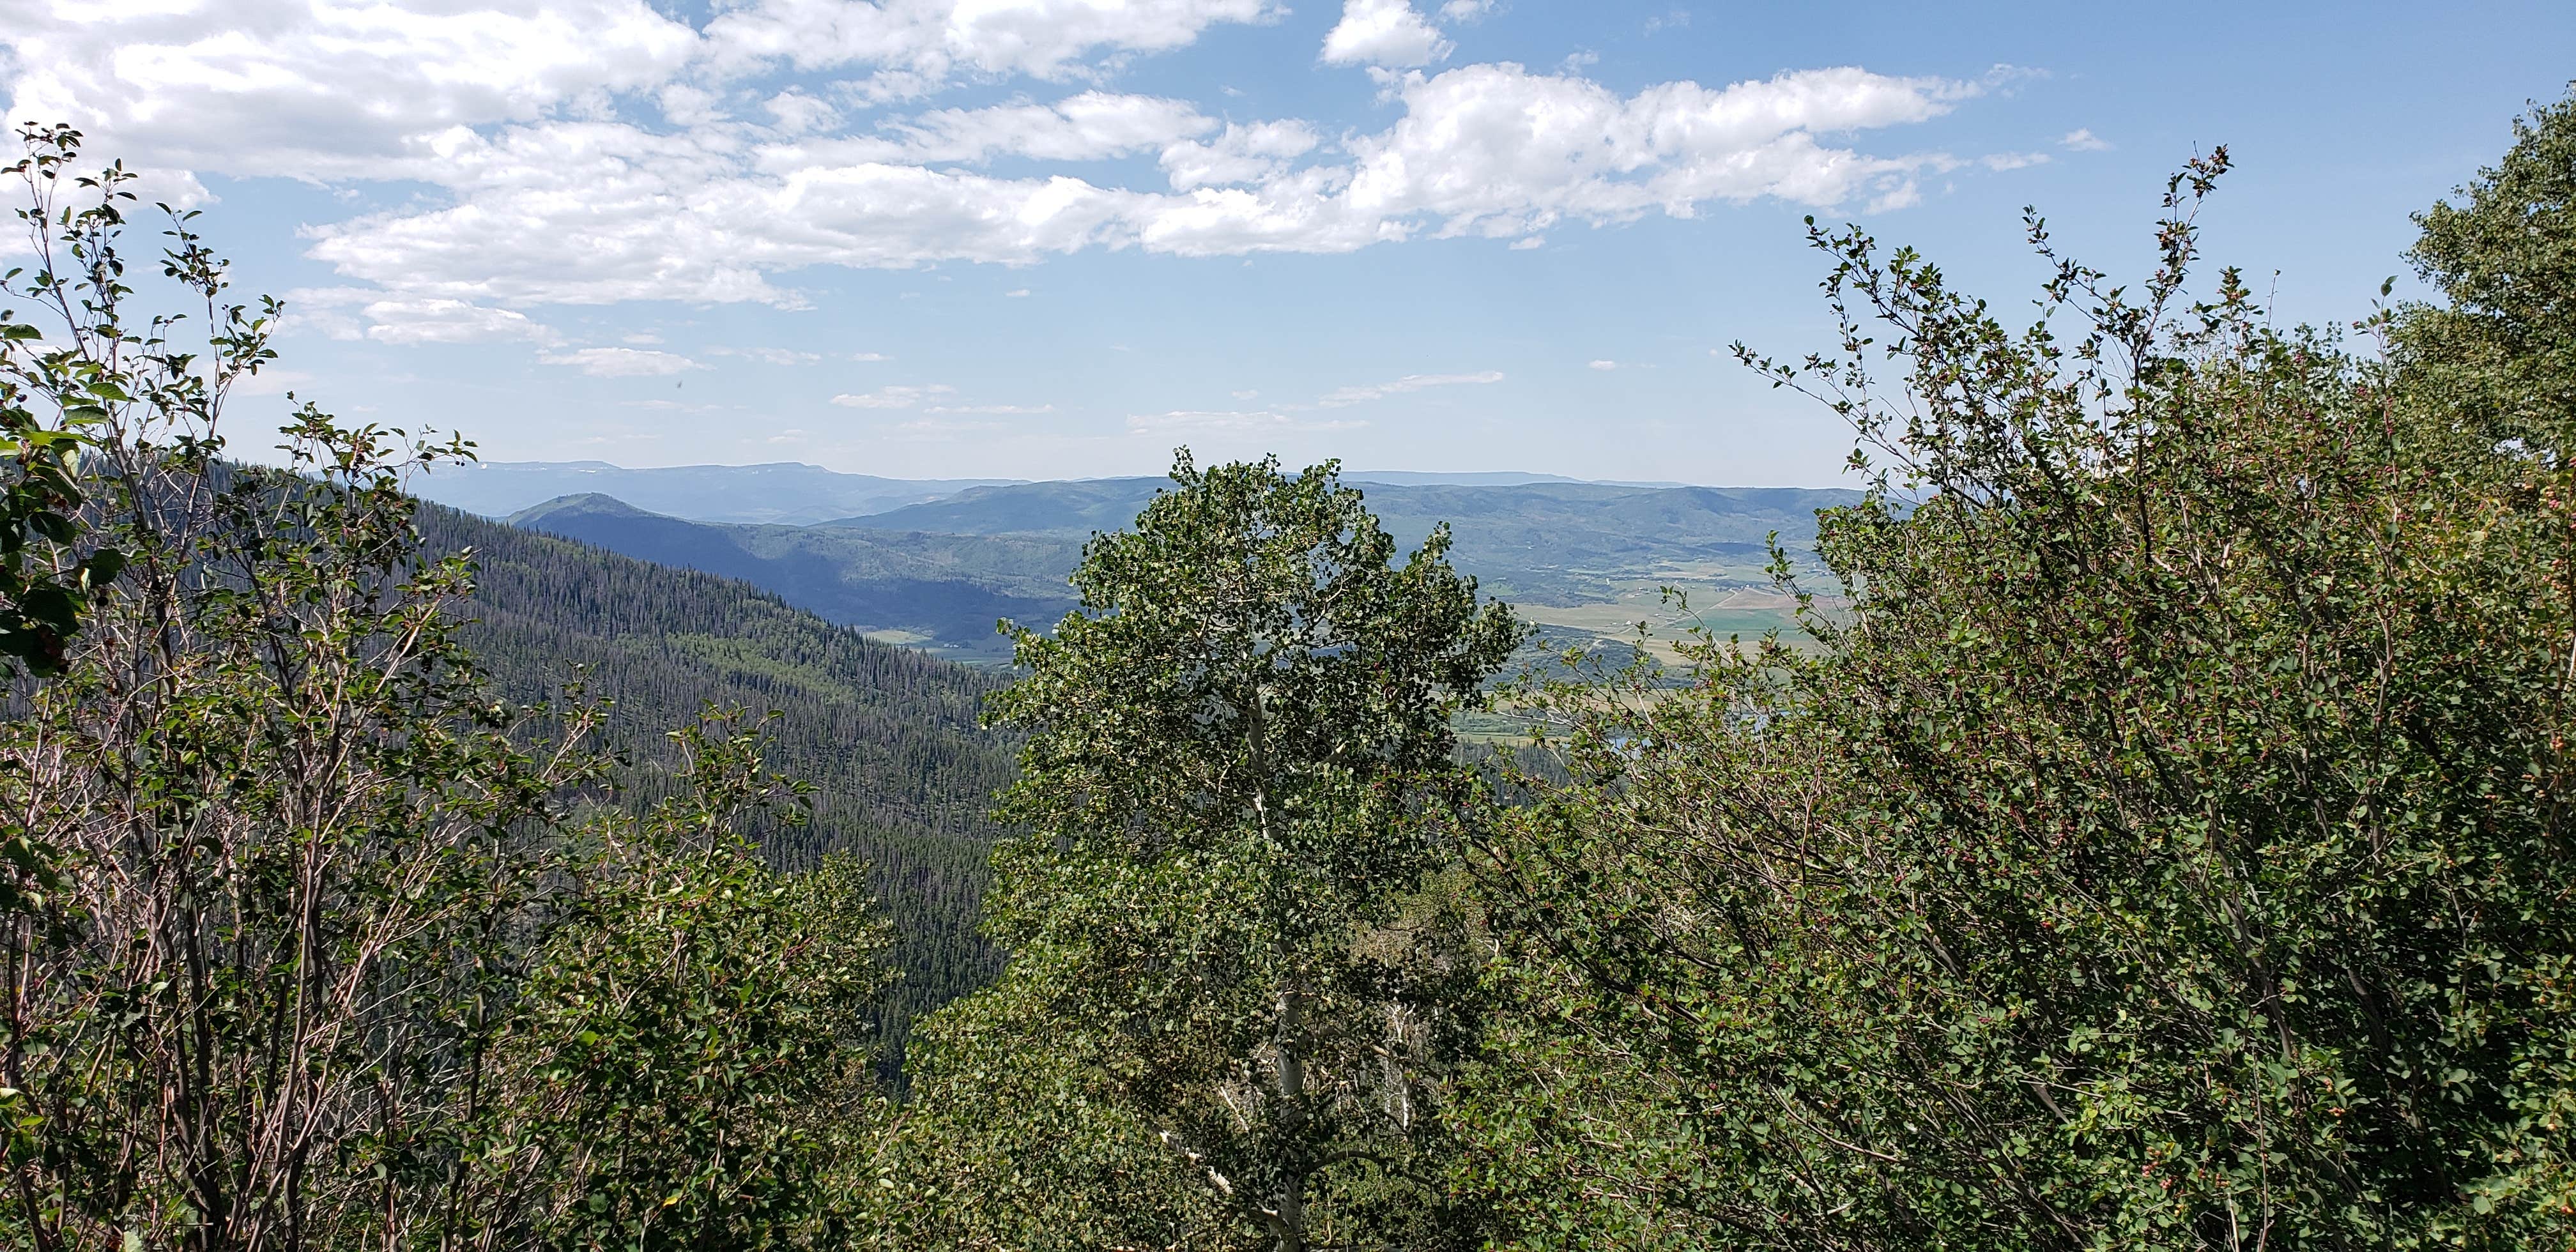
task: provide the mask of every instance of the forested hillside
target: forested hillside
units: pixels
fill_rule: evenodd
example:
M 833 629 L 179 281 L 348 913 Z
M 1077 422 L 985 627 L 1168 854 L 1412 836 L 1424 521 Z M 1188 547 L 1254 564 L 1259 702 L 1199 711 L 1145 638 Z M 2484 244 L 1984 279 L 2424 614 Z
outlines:
M 630 803 L 649 804 L 673 793 L 677 763 L 665 734 L 713 705 L 779 715 L 767 724 L 768 766 L 811 785 L 811 824 L 797 829 L 762 820 L 748 831 L 777 865 L 802 868 L 842 850 L 866 859 L 895 940 L 889 955 L 903 976 L 885 992 L 877 1020 L 898 1049 L 913 1017 L 989 980 L 999 956 L 974 930 L 992 836 L 991 795 L 1013 775 L 1008 740 L 976 727 L 981 702 L 1002 685 L 995 676 L 861 636 L 783 603 L 776 595 L 731 579 L 642 560 L 430 505 L 420 514 L 426 552 L 441 555 L 471 550 L 476 572 L 464 641 L 509 699 L 544 701 L 578 671 L 586 696 L 612 702 L 604 738 L 632 762 L 617 778 Z
M 936 643 L 954 655 L 990 661 L 1008 652 L 995 627 L 1002 618 L 1051 623 L 1073 605 L 1065 579 L 1080 554 L 1078 537 L 930 535 L 832 527 L 754 526 L 693 522 L 649 513 L 605 496 L 589 495 L 551 501 L 511 516 L 511 526 L 562 535 L 643 560 L 742 579 L 835 623 L 903 642 Z

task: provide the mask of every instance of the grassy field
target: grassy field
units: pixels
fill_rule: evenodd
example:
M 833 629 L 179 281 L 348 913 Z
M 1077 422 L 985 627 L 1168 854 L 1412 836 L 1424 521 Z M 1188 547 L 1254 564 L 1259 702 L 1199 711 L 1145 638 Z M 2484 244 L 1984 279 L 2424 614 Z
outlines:
M 1586 597 L 1574 603 L 1515 602 L 1514 608 L 1526 619 L 1555 631 L 1586 635 L 1605 643 L 1637 645 L 1641 630 L 1647 653 L 1667 666 L 1684 663 L 1679 650 L 1698 631 L 1722 641 L 1732 636 L 1750 642 L 1775 629 L 1794 647 L 1805 639 L 1795 620 L 1794 598 L 1775 589 L 1767 573 L 1758 564 L 1729 562 L 1625 572 L 1611 579 L 1609 599 Z

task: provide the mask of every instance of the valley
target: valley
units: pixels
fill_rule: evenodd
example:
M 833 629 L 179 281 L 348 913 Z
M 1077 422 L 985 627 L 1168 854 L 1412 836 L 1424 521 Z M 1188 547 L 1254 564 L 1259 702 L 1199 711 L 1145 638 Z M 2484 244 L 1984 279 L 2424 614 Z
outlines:
M 1050 624 L 1075 606 L 1066 580 L 1091 534 L 1123 529 L 1169 480 L 1143 477 L 1051 482 L 877 479 L 801 466 L 711 466 L 629 471 L 597 463 L 528 463 L 472 468 L 418 485 L 422 496 L 655 563 L 742 579 L 822 618 L 877 638 L 979 666 L 1007 662 L 1009 650 L 995 623 Z M 1694 625 L 1720 637 L 1794 631 L 1790 601 L 1770 587 L 1767 542 L 1775 533 L 1799 560 L 1814 536 L 1814 511 L 1856 500 L 1855 491 L 1582 482 L 1531 474 L 1346 474 L 1402 545 L 1416 545 L 1443 521 L 1452 529 L 1451 561 L 1542 629 L 1532 660 L 1571 648 L 1626 648 L 1644 623 L 1649 651 L 1669 664 Z M 799 522 L 744 520 L 811 516 L 842 500 L 867 505 L 847 514 Z M 1666 587 L 1686 593 L 1688 613 L 1664 597 Z M 565 485 L 595 489 L 528 499 Z

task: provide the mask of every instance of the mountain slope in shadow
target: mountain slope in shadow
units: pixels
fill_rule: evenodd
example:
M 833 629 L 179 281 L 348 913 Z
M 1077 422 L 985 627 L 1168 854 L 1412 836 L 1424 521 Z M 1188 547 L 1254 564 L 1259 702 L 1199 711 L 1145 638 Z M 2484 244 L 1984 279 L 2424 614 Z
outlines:
M 1009 649 L 994 628 L 1002 618 L 1042 626 L 1051 625 L 1075 604 L 1065 578 L 1079 559 L 1079 540 L 1047 535 L 977 536 L 831 527 L 754 526 L 693 522 L 641 510 L 604 495 L 589 494 L 553 500 L 511 516 L 509 525 L 575 538 L 641 560 L 741 579 L 837 624 L 982 660 L 1005 657 Z

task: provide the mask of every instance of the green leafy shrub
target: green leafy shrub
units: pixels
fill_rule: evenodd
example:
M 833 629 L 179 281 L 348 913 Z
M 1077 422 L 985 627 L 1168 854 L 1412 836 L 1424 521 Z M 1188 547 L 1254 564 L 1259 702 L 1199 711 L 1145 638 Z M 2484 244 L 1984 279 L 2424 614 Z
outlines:
M 78 530 L 26 521 L 47 541 L 45 578 L 85 578 L 82 629 L 48 634 L 0 727 L 0 809 L 10 852 L 0 884 L 0 1115 L 6 1115 L 0 1241 L 41 1250 L 102 1247 L 202 1249 L 743 1246 L 846 1236 L 840 1167 L 873 1102 L 862 1029 L 882 938 L 856 868 L 844 860 L 792 877 L 762 867 L 736 825 L 768 790 L 752 737 L 721 727 L 680 736 L 697 766 L 648 818 L 620 816 L 589 735 L 602 710 L 575 700 L 547 710 L 497 702 L 460 639 L 471 557 L 426 557 L 405 475 L 467 449 L 339 423 L 307 403 L 287 414 L 284 469 L 227 462 L 222 424 L 228 396 L 268 362 L 277 307 L 227 303 L 224 267 L 175 214 L 161 267 L 203 311 L 202 353 L 181 347 L 177 316 L 128 325 L 117 170 L 80 183 L 99 204 L 59 209 L 39 176 L 34 229 L 71 232 L 80 270 L 34 280 L 62 315 L 70 344 L 0 365 L 0 389 L 14 405 L 42 392 L 86 425 L 76 496 L 38 485 L 43 507 L 78 510 Z M 40 135 L 43 178 L 73 158 L 67 131 Z M 100 552 L 124 557 L 112 586 Z
M 1448 1149 L 1438 1105 L 1460 1039 L 1461 927 L 1428 891 L 1454 862 L 1458 819 L 1471 795 L 1447 723 L 1513 650 L 1519 627 L 1445 563 L 1445 530 L 1406 560 L 1329 463 L 1289 477 L 1272 461 L 1198 470 L 1185 454 L 1133 530 L 1095 537 L 1074 580 L 1084 606 L 1049 635 L 1016 632 L 1021 681 L 994 699 L 993 719 L 1026 732 L 1021 779 L 1005 792 L 1000 815 L 1023 831 L 997 849 L 987 927 L 1013 955 L 997 986 L 937 1015 L 921 1030 L 921 1103 L 945 1136 L 916 1180 L 941 1241 L 1082 1246 L 1135 1241 L 1208 1247 L 1472 1246 L 1477 1223 L 1449 1200 L 1438 1163 Z
M 1611 1229 L 1640 1244 L 1766 1247 L 2543 1247 L 2569 1242 L 2576 855 L 2565 809 L 2576 615 L 2576 477 L 2544 421 L 2500 431 L 2456 378 L 2347 353 L 2329 335 L 2271 330 L 2232 271 L 2205 301 L 2186 295 L 2197 206 L 2225 165 L 2224 149 L 2174 180 L 2155 275 L 2126 289 L 2031 237 L 2055 268 L 2034 327 L 2014 331 L 1908 249 L 1884 255 L 1860 232 L 1814 236 L 1836 261 L 1825 287 L 1844 328 L 1840 354 L 1760 367 L 1855 422 L 1876 487 L 1821 529 L 1831 594 L 1805 601 L 1814 649 L 1708 642 L 1688 693 L 1564 687 L 1542 698 L 1573 728 L 1564 749 L 1577 780 L 1514 817 L 1491 845 L 1486 880 L 1522 955 L 1512 976 L 1534 1011 L 1496 1039 L 1540 1063 L 1501 1056 L 1468 1120 L 1494 1165 L 1482 1184 L 1522 1205 L 1526 1243 L 1579 1246 Z M 1525 1102 L 1545 1066 L 1577 1075 L 1554 1100 Z M 1872 376 L 1879 358 L 1903 368 L 1893 389 Z

